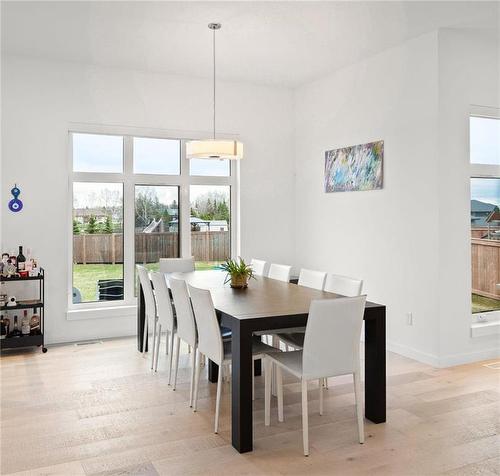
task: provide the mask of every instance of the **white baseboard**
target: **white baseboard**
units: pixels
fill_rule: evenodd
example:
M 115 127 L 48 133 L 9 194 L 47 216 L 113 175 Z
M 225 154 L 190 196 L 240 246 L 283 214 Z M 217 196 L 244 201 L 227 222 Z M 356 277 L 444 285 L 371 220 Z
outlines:
M 445 356 L 440 359 L 440 367 L 448 367 L 471 363 L 487 360 L 500 358 L 500 349 L 497 347 L 494 348 L 486 349 L 478 351 L 466 353 L 457 354 L 453 354 Z
M 387 350 L 412 359 L 430 365 L 434 367 L 439 367 L 439 358 L 435 355 L 419 351 L 419 350 L 393 342 L 387 341 Z
M 487 360 L 500 358 L 500 349 L 497 347 L 473 352 L 457 354 L 453 354 L 441 357 L 423 352 L 400 344 L 387 341 L 387 350 L 398 354 L 438 368 L 444 368 Z

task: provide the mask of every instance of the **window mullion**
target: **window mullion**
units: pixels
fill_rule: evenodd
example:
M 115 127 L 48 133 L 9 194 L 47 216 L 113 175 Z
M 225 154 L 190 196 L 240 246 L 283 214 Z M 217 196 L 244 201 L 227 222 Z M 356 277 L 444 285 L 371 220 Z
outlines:
M 123 244 L 124 248 L 124 298 L 125 302 L 131 302 L 134 298 L 135 254 L 135 201 L 133 167 L 133 140 L 131 136 L 124 136 L 124 173 L 123 177 L 124 195 L 124 240 Z

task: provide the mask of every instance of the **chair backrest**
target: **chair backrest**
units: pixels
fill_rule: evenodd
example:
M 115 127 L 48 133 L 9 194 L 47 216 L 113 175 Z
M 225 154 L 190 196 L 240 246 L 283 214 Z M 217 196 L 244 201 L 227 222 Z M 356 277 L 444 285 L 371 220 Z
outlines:
M 160 272 L 164 273 L 181 272 L 190 272 L 195 270 L 194 256 L 189 258 L 160 258 L 159 263 L 160 268 Z
M 195 320 L 191 303 L 188 292 L 187 286 L 185 281 L 181 279 L 177 279 L 172 277 L 168 277 L 168 280 L 170 287 L 176 312 L 177 324 L 177 335 L 190 346 L 195 347 L 197 338 Z
M 145 303 L 145 312 L 146 318 L 155 320 L 156 316 L 156 307 L 155 300 L 151 283 L 149 276 L 149 271 L 144 267 L 140 265 L 136 265 L 136 267 L 138 274 L 141 287 L 143 291 Z
M 282 281 L 289 282 L 290 280 L 291 271 L 292 267 L 287 265 L 276 264 L 272 263 L 269 268 L 268 277 L 272 279 L 280 280 Z
M 154 293 L 156 300 L 156 305 L 158 320 L 164 330 L 174 331 L 174 317 L 168 288 L 164 274 L 159 272 L 151 272 L 150 274 L 154 289 Z
M 352 278 L 328 273 L 325 280 L 324 291 L 330 292 L 341 295 L 350 297 L 357 296 L 361 295 L 363 282 L 364 281 Z
M 305 333 L 303 349 L 303 377 L 309 380 L 319 378 L 346 374 L 359 371 L 360 363 L 359 348 L 366 296 L 313 300 L 311 304 Z
M 211 296 L 210 291 L 193 287 L 188 284 L 189 293 L 191 297 L 198 333 L 198 349 L 216 364 L 220 365 L 224 358 L 222 337 Z
M 316 289 L 323 290 L 324 285 L 326 276 L 326 272 L 315 271 L 306 269 L 301 269 L 299 276 L 298 285 Z
M 268 263 L 265 261 L 257 259 L 252 259 L 251 261 L 251 265 L 254 275 L 261 276 L 267 276 L 267 271 Z

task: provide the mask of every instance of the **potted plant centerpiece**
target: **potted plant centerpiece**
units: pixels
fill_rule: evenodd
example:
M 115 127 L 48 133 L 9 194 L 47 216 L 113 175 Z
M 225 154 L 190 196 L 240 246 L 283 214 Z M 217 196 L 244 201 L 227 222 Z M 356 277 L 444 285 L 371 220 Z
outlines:
M 221 266 L 222 269 L 227 272 L 227 275 L 224 283 L 231 282 L 230 286 L 233 288 L 240 289 L 247 288 L 249 279 L 253 277 L 253 271 L 251 266 L 245 263 L 245 262 L 240 256 L 238 260 L 229 259 L 223 264 Z

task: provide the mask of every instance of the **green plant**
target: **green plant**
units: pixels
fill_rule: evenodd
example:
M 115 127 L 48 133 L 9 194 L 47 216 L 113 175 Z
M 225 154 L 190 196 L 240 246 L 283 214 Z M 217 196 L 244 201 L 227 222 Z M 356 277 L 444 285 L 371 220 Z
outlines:
M 98 233 L 98 224 L 95 216 L 94 215 L 90 215 L 86 228 L 86 233 L 89 234 L 94 234 Z
M 112 234 L 113 232 L 113 225 L 111 217 L 108 215 L 107 214 L 105 224 L 104 222 L 103 232 L 107 234 Z
M 225 283 L 229 282 L 233 277 L 240 278 L 245 278 L 249 279 L 254 277 L 252 267 L 248 264 L 240 257 L 236 260 L 232 259 L 225 260 L 227 261 L 221 265 L 221 269 L 227 272 Z

